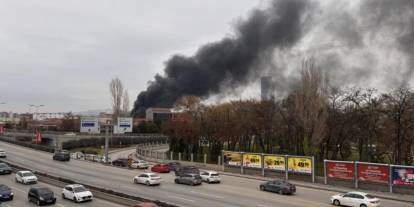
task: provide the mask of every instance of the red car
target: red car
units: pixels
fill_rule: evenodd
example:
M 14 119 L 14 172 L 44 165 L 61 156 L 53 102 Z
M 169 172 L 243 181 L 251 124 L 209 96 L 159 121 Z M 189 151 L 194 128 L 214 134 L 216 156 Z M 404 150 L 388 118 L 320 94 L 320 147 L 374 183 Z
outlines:
M 133 206 L 134 207 L 157 207 L 159 206 L 154 203 L 146 202 L 144 203 L 140 203 Z
M 168 165 L 166 164 L 158 164 L 154 165 L 151 169 L 152 172 L 165 173 L 169 173 L 170 171 L 170 169 Z

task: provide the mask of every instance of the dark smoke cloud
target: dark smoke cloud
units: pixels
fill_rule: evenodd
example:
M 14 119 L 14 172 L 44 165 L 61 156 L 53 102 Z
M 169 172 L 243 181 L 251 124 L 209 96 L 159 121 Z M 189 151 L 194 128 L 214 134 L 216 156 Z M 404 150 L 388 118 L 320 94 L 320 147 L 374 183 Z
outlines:
M 133 115 L 143 115 L 146 108 L 155 106 L 158 107 L 171 107 L 179 97 L 187 95 L 194 95 L 204 97 L 220 92 L 223 83 L 230 87 L 235 87 L 247 81 L 252 73 L 260 72 L 260 69 L 252 72 L 252 69 L 263 54 L 276 47 L 281 48 L 289 48 L 297 42 L 302 36 L 302 26 L 303 16 L 308 5 L 308 0 L 282 0 L 273 2 L 269 8 L 265 10 L 254 10 L 251 15 L 247 20 L 241 21 L 237 24 L 234 37 L 227 37 L 218 42 L 208 44 L 201 47 L 194 56 L 188 57 L 180 55 L 176 55 L 166 62 L 165 74 L 161 75 L 157 74 L 154 81 L 150 83 L 146 91 L 141 92 L 134 104 Z
M 141 114 L 147 107 L 156 106 L 169 107 L 173 105 L 177 98 L 186 95 L 195 95 L 208 99 L 211 95 L 237 93 L 241 87 L 248 87 L 262 75 L 271 76 L 274 81 L 275 97 L 287 94 L 298 79 L 300 64 L 303 59 L 314 58 L 317 64 L 327 75 L 330 79 L 330 84 L 341 87 L 375 87 L 381 91 L 405 85 L 412 86 L 414 82 L 414 0 L 357 0 L 353 1 L 345 0 L 326 1 L 288 0 L 276 0 L 265 10 L 254 10 L 248 19 L 240 22 L 236 27 L 234 36 L 225 38 L 218 42 L 205 45 L 200 48 L 194 56 L 190 57 L 176 55 L 166 62 L 165 75 L 157 75 L 145 91 L 140 93 L 135 103 L 133 115 Z

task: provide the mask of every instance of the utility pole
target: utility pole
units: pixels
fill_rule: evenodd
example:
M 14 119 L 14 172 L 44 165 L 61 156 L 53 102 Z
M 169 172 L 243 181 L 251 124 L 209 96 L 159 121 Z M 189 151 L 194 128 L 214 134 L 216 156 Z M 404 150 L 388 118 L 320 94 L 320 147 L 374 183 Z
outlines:
M 109 140 L 109 128 L 111 125 L 112 124 L 110 120 L 108 120 L 105 126 L 105 147 L 104 149 L 105 153 L 104 151 L 105 157 L 105 163 L 108 164 L 109 162 L 109 154 L 108 150 Z

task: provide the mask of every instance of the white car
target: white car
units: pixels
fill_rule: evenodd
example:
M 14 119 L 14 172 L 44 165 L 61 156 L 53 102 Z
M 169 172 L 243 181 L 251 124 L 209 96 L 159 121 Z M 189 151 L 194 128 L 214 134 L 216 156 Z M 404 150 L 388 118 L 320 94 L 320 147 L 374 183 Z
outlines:
M 141 160 L 134 160 L 131 165 L 131 168 L 142 169 L 148 169 L 149 165 L 150 164 L 145 161 Z
M 6 154 L 5 150 L 1 149 L 0 150 L 0 158 L 6 158 Z
M 349 193 L 338 194 L 331 197 L 331 202 L 333 205 L 340 206 L 364 207 L 380 207 L 380 200 L 369 194 L 361 192 L 347 192 Z
M 221 178 L 219 174 L 215 171 L 202 171 L 201 170 L 200 175 L 202 179 L 202 181 L 210 183 L 219 183 L 221 182 Z
M 31 171 L 18 171 L 15 176 L 15 181 L 24 184 L 32 184 L 37 183 L 38 179 Z
M 134 184 L 135 183 L 145 184 L 149 186 L 150 185 L 160 185 L 162 180 L 160 176 L 158 174 L 154 173 L 143 173 L 139 175 L 134 177 L 133 180 Z
M 62 198 L 65 199 L 69 199 L 75 201 L 73 202 L 78 202 L 91 201 L 93 198 L 93 194 L 87 189 L 82 185 L 76 184 L 72 184 L 74 185 L 67 185 L 63 188 L 62 193 Z

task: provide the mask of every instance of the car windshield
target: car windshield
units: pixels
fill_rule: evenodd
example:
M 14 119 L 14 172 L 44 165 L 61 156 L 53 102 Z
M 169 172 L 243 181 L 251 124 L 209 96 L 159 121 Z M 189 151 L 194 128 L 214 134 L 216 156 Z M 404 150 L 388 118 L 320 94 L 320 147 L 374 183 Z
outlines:
M 151 174 L 153 175 L 150 175 L 150 177 L 154 178 L 158 178 L 159 176 L 155 174 Z
M 4 163 L 0 163 L 0 168 L 8 167 L 9 166 Z
M 212 173 L 211 176 L 219 176 L 219 174 L 217 173 Z
M 30 172 L 26 172 L 21 175 L 24 177 L 34 176 L 33 173 Z
M 40 188 L 38 191 L 40 195 L 47 195 L 52 194 L 54 193 L 50 190 L 46 188 Z
M 79 187 L 74 187 L 73 191 L 77 193 L 80 192 L 84 192 L 88 190 L 86 188 L 82 186 L 77 186 Z
M 365 197 L 369 199 L 374 199 L 375 197 L 369 194 L 366 194 Z
M 0 185 L 0 191 L 9 191 L 10 189 L 8 186 L 4 185 Z

